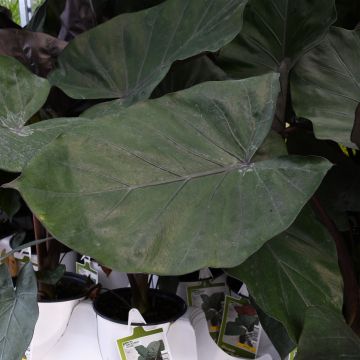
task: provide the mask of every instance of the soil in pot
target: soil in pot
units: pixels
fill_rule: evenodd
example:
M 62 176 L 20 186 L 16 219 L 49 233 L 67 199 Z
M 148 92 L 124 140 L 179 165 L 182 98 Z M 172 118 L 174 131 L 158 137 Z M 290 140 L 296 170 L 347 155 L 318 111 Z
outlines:
M 149 289 L 150 305 L 151 303 L 150 309 L 142 315 L 148 325 L 153 325 L 175 321 L 185 313 L 187 307 L 184 301 L 179 296 L 154 289 Z M 131 288 L 121 288 L 108 291 L 98 296 L 94 303 L 94 308 L 97 314 L 106 319 L 123 324 L 127 324 L 128 320 L 128 314 L 131 307 L 131 297 L 132 295 Z
M 66 272 L 62 278 L 57 284 L 52 287 L 52 298 L 44 298 L 43 296 L 39 296 L 38 301 L 43 302 L 50 302 L 67 301 L 84 297 L 88 294 L 89 290 L 94 284 L 88 277 L 74 273 Z

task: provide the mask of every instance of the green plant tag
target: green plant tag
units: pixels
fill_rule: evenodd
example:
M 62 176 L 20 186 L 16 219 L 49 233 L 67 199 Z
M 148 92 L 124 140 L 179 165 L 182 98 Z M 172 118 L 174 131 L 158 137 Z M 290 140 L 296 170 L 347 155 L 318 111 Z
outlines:
M 204 312 L 207 320 L 210 334 L 213 338 L 216 341 L 220 327 L 222 316 L 223 308 L 225 297 L 229 292 L 227 285 L 224 283 L 215 283 L 211 281 L 207 280 L 197 285 L 187 287 L 187 301 L 189 306 L 193 306 L 201 308 Z
M 31 248 L 26 248 L 18 252 L 14 253 L 14 256 L 20 266 L 20 268 L 27 263 L 32 262 L 35 271 L 39 270 L 38 269 L 38 264 L 32 259 Z
M 255 358 L 256 356 L 261 331 L 261 327 L 258 316 L 255 309 L 246 298 L 236 298 L 226 295 L 223 316 L 218 341 L 218 345 L 225 351 L 231 355 L 239 356 L 247 358 Z
M 141 327 L 135 327 L 132 335 L 127 337 L 118 339 L 117 342 L 121 360 L 172 360 L 172 358 L 166 336 L 162 327 L 154 330 L 146 331 Z
M 98 273 L 91 265 L 90 258 L 86 256 L 84 256 L 83 259 L 84 259 L 84 263 L 82 263 L 76 262 L 76 273 L 82 275 L 89 277 L 96 285 L 98 282 Z

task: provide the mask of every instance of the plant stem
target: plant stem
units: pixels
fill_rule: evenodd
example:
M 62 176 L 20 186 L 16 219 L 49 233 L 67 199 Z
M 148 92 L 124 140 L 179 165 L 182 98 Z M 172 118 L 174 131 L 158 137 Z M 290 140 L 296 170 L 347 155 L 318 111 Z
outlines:
M 289 83 L 289 77 L 291 62 L 291 58 L 285 58 L 281 63 L 279 67 L 280 77 L 280 86 L 281 90 L 277 102 L 276 111 L 272 127 L 273 130 L 282 135 L 286 126 L 286 120 L 289 114 L 290 108 Z
M 347 322 L 350 326 L 359 327 L 355 323 L 358 318 L 360 320 L 359 308 L 360 310 L 359 288 L 356 277 L 352 260 L 346 245 L 344 238 L 321 204 L 318 198 L 315 195 L 312 199 L 313 206 L 319 216 L 321 221 L 331 234 L 335 242 L 337 250 L 339 267 L 342 274 L 344 285 L 344 315 Z
M 143 314 L 148 310 L 150 306 L 149 296 L 148 274 L 127 274 L 131 286 L 132 292 L 132 306 L 140 311 L 141 314 Z
M 46 259 L 48 254 L 47 247 L 47 242 L 43 242 L 43 243 L 36 244 L 37 257 L 38 265 L 38 270 L 40 271 L 45 269 L 46 267 Z M 38 219 L 33 214 L 33 221 L 35 240 L 39 240 L 45 238 L 45 233 L 46 233 L 44 228 Z

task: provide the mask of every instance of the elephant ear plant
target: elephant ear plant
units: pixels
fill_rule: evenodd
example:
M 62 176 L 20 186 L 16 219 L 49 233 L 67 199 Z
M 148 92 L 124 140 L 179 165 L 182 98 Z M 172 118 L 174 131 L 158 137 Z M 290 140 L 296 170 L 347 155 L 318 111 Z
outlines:
M 64 244 L 116 270 L 128 272 L 134 292 L 134 305 L 145 311 L 148 306 L 145 277 L 138 274 L 180 275 L 205 267 L 225 268 L 228 273 L 246 283 L 262 324 L 282 357 L 298 346 L 298 359 L 321 358 L 357 358 L 360 351 L 359 270 L 359 185 L 359 163 L 357 152 L 359 144 L 358 31 L 332 27 L 337 18 L 337 10 L 344 12 L 345 1 L 323 0 L 298 1 L 294 0 L 226 0 L 221 2 L 206 0 L 168 0 L 140 11 L 97 19 L 66 39 L 72 39 L 58 57 L 54 70 L 41 83 L 44 88 L 58 91 L 75 105 L 72 117 L 47 119 L 43 114 L 38 122 L 29 124 L 25 102 L 0 97 L 3 104 L 0 169 L 22 174 L 3 188 L 16 189 L 49 233 Z M 1 57 L 3 76 L 10 78 L 14 69 L 21 66 L 13 59 Z M 47 0 L 38 16 L 54 9 Z M 54 106 L 50 95 L 44 107 Z M 59 36 L 58 29 L 45 36 Z M 13 339 L 3 330 L 0 337 Z M 15 340 L 8 347 L 15 353 Z M 79 109 L 86 109 L 78 118 Z

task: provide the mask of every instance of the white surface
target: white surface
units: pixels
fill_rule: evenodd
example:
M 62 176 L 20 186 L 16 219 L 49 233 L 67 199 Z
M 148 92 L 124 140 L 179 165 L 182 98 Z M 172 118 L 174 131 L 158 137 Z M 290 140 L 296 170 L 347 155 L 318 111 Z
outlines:
M 97 322 L 96 315 L 92 307 L 92 303 L 88 301 L 83 301 L 74 308 L 66 330 L 47 354 L 41 357 L 34 357 L 30 360 L 108 360 L 102 357 L 98 343 Z M 208 333 L 207 324 L 204 313 L 199 309 L 190 307 L 184 315 L 169 327 L 168 334 L 168 340 L 174 360 L 242 360 L 239 358 L 233 357 L 225 353 L 217 346 Z M 265 340 L 265 345 L 259 347 L 259 360 L 273 360 L 272 356 L 263 352 L 271 350 L 272 345 Z M 116 343 L 116 339 L 122 336 L 115 328 L 114 332 L 115 343 L 111 342 L 110 346 L 114 346 L 117 351 Z M 114 359 L 119 360 L 120 358 L 116 350 L 116 356 Z M 124 329 L 128 328 L 125 324 Z
M 81 300 L 70 300 L 68 301 L 45 303 L 39 303 L 39 317 L 35 327 L 34 335 L 30 344 L 30 360 L 37 360 L 42 358 L 59 340 L 66 330 L 70 317 L 74 308 Z
M 40 360 L 102 360 L 97 339 L 97 332 L 96 315 L 93 310 L 91 302 L 85 301 L 79 304 L 73 311 L 72 315 L 65 333 L 59 340 L 52 350 L 44 357 Z

